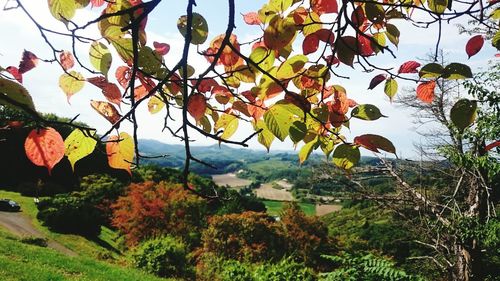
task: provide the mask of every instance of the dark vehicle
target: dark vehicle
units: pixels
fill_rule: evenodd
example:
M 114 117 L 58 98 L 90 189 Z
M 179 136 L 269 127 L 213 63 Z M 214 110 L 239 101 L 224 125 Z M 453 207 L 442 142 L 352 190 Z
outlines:
M 8 199 L 0 199 L 0 211 L 8 211 L 15 212 L 20 211 L 21 208 L 19 204 L 16 202 L 12 200 Z

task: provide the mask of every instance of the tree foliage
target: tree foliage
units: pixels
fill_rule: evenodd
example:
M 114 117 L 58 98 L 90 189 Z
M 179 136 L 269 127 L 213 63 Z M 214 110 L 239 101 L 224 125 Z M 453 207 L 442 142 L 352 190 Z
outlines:
M 384 53 L 394 56 L 400 40 L 402 20 L 424 27 L 462 17 L 472 17 L 493 36 L 474 35 L 466 44 L 465 51 L 469 57 L 476 55 L 487 40 L 498 49 L 498 1 L 475 1 L 456 3 L 452 1 L 374 1 L 360 2 L 273 0 L 263 4 L 259 10 L 243 14 L 244 23 L 255 27 L 258 33 L 250 43 L 242 42 L 235 32 L 236 4 L 234 0 L 228 0 L 227 28 L 223 34 L 212 34 L 209 22 L 196 9 L 196 1 L 186 0 L 186 14 L 173 16 L 178 18 L 177 27 L 184 40 L 182 54 L 174 64 L 168 64 L 170 48 L 169 43 L 148 41 L 148 18 L 162 0 L 141 1 L 48 1 L 48 8 L 53 17 L 67 27 L 65 32 L 56 32 L 38 23 L 29 13 L 20 0 L 16 0 L 11 9 L 20 9 L 36 25 L 53 56 L 44 60 L 31 51 L 24 51 L 19 65 L 0 68 L 0 102 L 5 106 L 23 109 L 35 123 L 27 140 L 26 153 L 33 163 L 47 168 L 49 173 L 65 154 L 73 165 L 91 151 L 95 141 L 105 142 L 109 166 L 129 171 L 132 163 L 138 164 L 141 158 L 137 145 L 139 123 L 135 112 L 141 104 L 147 104 L 151 114 L 164 113 L 166 122 L 163 127 L 186 145 L 186 163 L 183 175 L 185 188 L 189 188 L 187 181 L 190 161 L 199 161 L 190 151 L 191 130 L 216 141 L 246 146 L 249 139 L 254 136 L 268 149 L 276 139 L 283 141 L 288 138 L 295 144 L 302 144 L 298 157 L 302 163 L 318 147 L 327 155 L 333 154 L 333 163 L 347 171 L 358 162 L 359 146 L 374 151 L 381 149 L 396 152 L 391 142 L 380 135 L 362 135 L 362 143 L 344 137 L 344 128 L 349 127 L 351 118 L 373 121 L 385 116 L 376 105 L 356 103 L 338 81 L 346 66 L 365 71 L 376 71 L 369 90 L 384 82 L 384 93 L 392 100 L 398 91 L 398 81 L 407 80 L 418 82 L 417 97 L 426 103 L 432 101 L 435 83 L 444 80 L 468 79 L 473 76 L 470 67 L 460 61 L 444 65 L 434 62 L 423 65 L 412 58 L 394 69 L 377 66 L 374 58 Z M 22 86 L 24 73 L 40 67 L 46 62 L 57 62 L 61 68 L 59 86 L 69 100 L 89 82 L 104 94 L 101 100 L 89 100 L 90 105 L 109 122 L 109 130 L 97 136 L 91 128 L 68 121 L 76 130 L 63 146 L 56 131 L 50 130 L 53 123 L 39 114 L 29 92 Z M 48 33 L 72 41 L 75 46 L 88 48 L 89 60 L 75 50 L 60 50 L 47 37 Z M 251 123 L 255 131 L 242 141 L 233 138 L 243 120 Z M 195 47 L 208 62 L 207 67 L 191 65 L 189 51 Z M 89 8 L 98 10 L 101 14 L 95 18 L 78 21 L 76 15 Z M 471 115 L 472 107 L 458 104 L 455 116 Z M 100 38 L 89 38 L 82 34 L 93 26 L 97 27 Z M 175 110 L 181 111 L 180 127 L 170 121 Z M 124 132 L 119 125 L 129 121 L 133 124 L 132 132 Z M 455 121 L 458 127 L 468 126 L 468 120 Z M 439 30 L 436 48 L 444 34 Z M 44 132 L 51 132 L 50 138 L 42 137 Z

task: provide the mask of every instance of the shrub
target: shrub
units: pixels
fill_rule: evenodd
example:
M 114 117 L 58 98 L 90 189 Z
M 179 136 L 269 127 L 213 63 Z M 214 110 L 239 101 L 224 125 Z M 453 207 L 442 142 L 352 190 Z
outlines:
M 181 185 L 162 182 L 159 183 L 149 182 L 132 184 L 128 188 L 126 194 L 118 199 L 116 203 L 112 205 L 113 212 L 112 225 L 117 227 L 121 234 L 125 235 L 126 243 L 130 246 L 136 245 L 137 243 L 146 239 L 163 235 L 170 234 L 185 238 L 189 246 L 194 246 L 199 243 L 201 230 L 206 224 L 206 202 L 202 199 L 186 190 Z
M 103 221 L 102 213 L 96 208 L 92 202 L 81 193 L 78 192 L 74 192 L 69 194 L 60 194 L 54 197 L 41 199 L 38 205 L 39 212 L 36 217 L 52 230 L 60 232 L 81 234 L 88 236 L 97 236 L 100 232 L 100 227 Z
M 260 266 L 256 269 L 254 273 L 254 281 L 280 281 L 284 280 L 289 281 L 312 281 L 317 279 L 311 269 L 307 268 L 303 263 L 299 263 L 295 261 L 291 258 L 284 258 L 279 262 L 275 264 L 264 264 Z
M 146 271 L 161 277 L 180 277 L 189 275 L 190 271 L 187 267 L 186 248 L 185 244 L 181 241 L 170 236 L 161 237 L 145 241 L 144 243 L 140 244 L 132 255 L 132 261 L 135 267 L 140 268 Z

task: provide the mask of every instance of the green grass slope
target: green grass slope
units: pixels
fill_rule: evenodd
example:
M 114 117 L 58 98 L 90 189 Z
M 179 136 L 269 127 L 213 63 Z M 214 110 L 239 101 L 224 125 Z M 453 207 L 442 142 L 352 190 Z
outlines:
M 157 278 L 141 271 L 129 268 L 122 267 L 95 260 L 91 258 L 82 256 L 76 257 L 69 257 L 59 253 L 51 249 L 22 243 L 16 238 L 7 233 L 3 230 L 0 230 L 0 280 L 6 281 L 23 280 L 35 280 L 39 281 L 50 280 L 112 280 L 164 280 L 166 279 Z

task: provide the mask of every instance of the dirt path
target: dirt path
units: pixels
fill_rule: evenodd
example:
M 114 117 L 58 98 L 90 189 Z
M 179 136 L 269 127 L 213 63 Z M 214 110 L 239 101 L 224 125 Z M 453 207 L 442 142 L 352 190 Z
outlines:
M 11 212 L 0 212 L 0 226 L 5 228 L 12 233 L 18 236 L 22 237 L 31 236 L 44 238 L 45 236 L 33 226 L 30 220 L 20 212 L 15 213 Z M 58 251 L 68 256 L 76 256 L 78 254 L 57 242 L 49 239 L 47 243 L 49 247 Z

